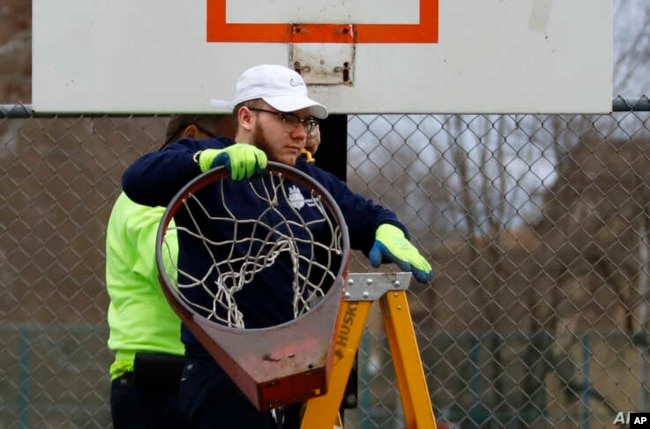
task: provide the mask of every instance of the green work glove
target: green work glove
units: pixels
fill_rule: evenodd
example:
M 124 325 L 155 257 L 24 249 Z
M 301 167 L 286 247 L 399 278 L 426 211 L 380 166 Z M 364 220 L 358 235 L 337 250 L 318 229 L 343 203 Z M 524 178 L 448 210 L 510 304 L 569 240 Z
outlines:
M 233 180 L 238 180 L 249 179 L 256 173 L 262 172 L 267 167 L 267 155 L 261 150 L 252 145 L 244 143 L 237 143 L 222 149 L 206 149 L 200 152 L 198 158 L 198 163 L 202 173 L 219 166 L 225 165 Z
M 369 253 L 369 261 L 373 267 L 377 267 L 383 262 L 393 262 L 399 266 L 403 271 L 411 271 L 416 279 L 422 283 L 428 282 L 432 277 L 432 269 L 430 264 L 426 260 L 405 236 L 402 230 L 390 224 L 382 224 L 376 229 L 375 242 Z

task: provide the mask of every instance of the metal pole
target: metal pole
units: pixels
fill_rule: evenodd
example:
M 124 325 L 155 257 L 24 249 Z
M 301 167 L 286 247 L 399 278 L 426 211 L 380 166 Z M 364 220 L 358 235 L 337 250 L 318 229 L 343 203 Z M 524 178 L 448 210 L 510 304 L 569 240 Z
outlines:
M 639 377 L 640 381 L 639 392 L 639 403 L 637 409 L 642 410 L 646 410 L 647 383 L 646 385 L 647 373 L 647 365 L 646 365 L 648 354 L 647 333 L 648 311 L 647 293 L 648 291 L 648 255 L 649 257 L 646 219 L 645 217 L 640 220 L 640 254 L 639 293 L 641 300 L 639 312 L 639 319 L 640 327 L 639 332 L 644 340 L 639 345 Z

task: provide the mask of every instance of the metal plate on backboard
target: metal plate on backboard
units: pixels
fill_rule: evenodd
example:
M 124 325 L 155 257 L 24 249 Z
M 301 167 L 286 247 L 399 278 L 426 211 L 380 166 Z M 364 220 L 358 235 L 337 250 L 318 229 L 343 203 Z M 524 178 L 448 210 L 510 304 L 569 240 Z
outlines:
M 354 26 L 345 24 L 335 25 L 316 25 L 292 24 L 292 30 L 291 43 L 288 44 L 289 58 L 289 64 L 302 75 L 307 84 L 318 85 L 352 85 L 354 81 L 355 33 Z M 314 34 L 325 35 L 329 43 L 309 43 Z

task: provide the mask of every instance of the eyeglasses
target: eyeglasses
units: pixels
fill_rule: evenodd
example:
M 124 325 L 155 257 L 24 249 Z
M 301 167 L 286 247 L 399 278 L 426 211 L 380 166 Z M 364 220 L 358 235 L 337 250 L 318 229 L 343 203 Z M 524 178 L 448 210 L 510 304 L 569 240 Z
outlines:
M 278 116 L 284 125 L 287 131 L 291 132 L 291 131 L 295 130 L 298 125 L 302 124 L 304 127 L 307 134 L 310 134 L 319 124 L 318 120 L 312 117 L 306 119 L 302 119 L 295 115 L 294 114 L 281 112 L 258 108 L 249 107 L 249 110 L 253 111 L 269 113 Z
M 197 130 L 206 135 L 210 138 L 216 138 L 217 136 L 217 135 L 195 124 L 194 125 L 196 126 Z
M 179 134 L 188 126 L 193 125 L 197 128 L 197 130 L 204 134 L 210 138 L 216 138 L 217 135 L 193 123 L 186 124 L 180 125 L 167 141 L 163 144 L 159 150 L 161 150 L 171 143 L 175 141 L 179 138 Z

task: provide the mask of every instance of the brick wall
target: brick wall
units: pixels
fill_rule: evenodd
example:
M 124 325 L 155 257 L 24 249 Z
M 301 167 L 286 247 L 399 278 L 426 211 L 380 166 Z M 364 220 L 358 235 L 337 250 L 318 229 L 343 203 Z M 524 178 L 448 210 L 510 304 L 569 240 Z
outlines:
M 30 0 L 1 0 L 0 5 L 0 104 L 31 103 L 31 40 L 32 6 Z

